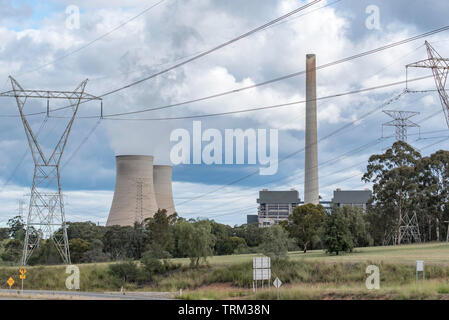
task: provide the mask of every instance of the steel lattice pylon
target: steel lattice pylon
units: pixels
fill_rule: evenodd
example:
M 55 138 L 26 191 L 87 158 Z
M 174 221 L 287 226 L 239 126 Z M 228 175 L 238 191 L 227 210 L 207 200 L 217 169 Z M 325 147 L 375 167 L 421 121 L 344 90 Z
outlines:
M 406 71 L 409 67 L 422 68 L 428 68 L 432 70 L 437 90 L 438 91 L 443 110 L 445 114 L 445 118 L 449 128 L 449 97 L 445 89 L 446 82 L 449 70 L 449 59 L 441 57 L 435 49 L 431 46 L 429 42 L 425 41 L 425 45 L 427 50 L 428 59 L 423 60 L 410 64 L 406 65 Z
M 407 127 L 419 127 L 419 125 L 409 120 L 412 117 L 419 114 L 419 112 L 405 111 L 384 110 L 383 112 L 395 119 L 382 125 L 385 126 L 394 126 L 397 128 L 395 129 L 396 139 L 399 141 L 407 141 Z
M 101 100 L 101 99 L 85 93 L 86 79 L 73 91 L 24 90 L 15 79 L 9 76 L 13 90 L 0 94 L 4 97 L 15 97 L 34 163 L 34 175 L 31 190 L 28 214 L 26 225 L 26 231 L 21 264 L 26 265 L 33 252 L 39 245 L 41 238 L 51 238 L 61 256 L 65 264 L 71 264 L 69 247 L 67 235 L 64 204 L 60 179 L 60 167 L 61 159 L 67 143 L 69 135 L 81 101 L 94 100 Z M 24 107 L 28 98 L 42 98 L 47 99 L 47 117 L 49 113 L 49 99 L 68 99 L 73 112 L 61 136 L 48 158 L 38 142 L 37 136 L 33 131 L 24 111 Z

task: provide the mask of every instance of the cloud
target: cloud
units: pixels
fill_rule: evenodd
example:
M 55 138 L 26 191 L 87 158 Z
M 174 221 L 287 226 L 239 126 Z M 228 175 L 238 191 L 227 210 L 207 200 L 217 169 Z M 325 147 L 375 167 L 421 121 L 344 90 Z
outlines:
M 89 78 L 87 92 L 99 95 L 157 72 L 226 41 L 304 4 L 298 0 L 270 1 L 167 1 L 104 38 L 77 52 L 73 52 L 109 31 L 150 5 L 137 1 L 80 1 L 81 23 L 79 30 L 65 28 L 65 7 L 73 3 L 63 0 L 58 0 L 53 7 L 44 10 L 33 5 L 13 6 L 11 1 L 3 1 L 0 56 L 0 89 L 9 90 L 8 75 L 12 74 L 26 88 L 70 90 L 83 80 Z M 161 106 L 246 86 L 305 69 L 305 54 L 316 53 L 318 66 L 396 41 L 444 24 L 446 3 L 431 0 L 425 9 L 399 1 L 359 1 L 355 3 L 323 1 L 317 8 L 326 4 L 330 6 L 315 11 L 308 9 L 305 15 L 294 17 L 175 70 L 104 98 L 104 112 L 108 114 Z M 76 216 L 104 220 L 109 205 L 108 200 L 113 189 L 115 168 L 114 154 L 153 154 L 157 163 L 168 163 L 169 135 L 176 128 L 191 128 L 193 120 L 161 121 L 103 121 L 94 134 L 85 140 L 96 121 L 79 118 L 75 122 L 63 162 L 70 159 L 62 174 L 63 187 L 68 193 L 75 192 L 68 201 Z M 222 216 L 230 223 L 243 221 L 247 210 L 236 210 L 255 205 L 257 190 L 265 185 L 280 189 L 295 187 L 301 192 L 304 137 L 304 103 L 294 106 L 202 119 L 203 128 L 276 128 L 280 130 L 279 150 L 281 158 L 297 151 L 295 156 L 281 162 L 278 175 L 264 178 L 258 177 L 243 180 L 228 190 L 229 194 L 222 198 L 213 194 L 199 204 L 196 200 L 179 208 L 185 213 L 207 215 L 206 211 L 240 212 Z M 319 144 L 320 161 L 331 159 L 381 136 L 383 123 L 387 121 L 380 105 L 403 90 L 403 85 L 376 91 L 318 101 L 319 137 L 330 136 Z M 317 71 L 318 96 L 324 96 L 401 80 L 405 77 L 405 65 L 427 57 L 421 40 L 406 45 Z M 137 115 L 141 118 L 156 118 L 224 112 L 283 103 L 305 99 L 305 80 L 303 75 L 291 79 L 211 100 Z M 29 151 L 24 160 L 19 162 L 28 147 L 20 118 L 0 118 L 0 176 L 5 180 L 12 176 L 11 184 L 27 189 L 31 182 L 33 167 Z M 190 198 L 241 177 L 258 168 L 249 166 L 194 166 L 174 168 L 175 197 Z M 418 121 L 441 109 L 436 92 L 409 94 L 385 107 L 421 112 Z M 320 192 L 328 199 L 336 186 L 348 188 L 364 188 L 359 178 L 344 179 L 364 169 L 362 164 L 340 175 L 336 174 L 326 177 L 328 170 L 320 171 L 323 188 Z M 45 150 L 49 151 L 64 127 L 58 118 L 50 118 L 41 137 Z M 379 5 L 382 31 L 368 30 L 365 26 L 367 4 Z M 449 44 L 441 33 L 428 39 L 443 56 L 449 56 Z M 422 131 L 443 129 L 447 126 L 439 115 L 422 123 Z M 4 99 L 1 105 L 0 114 L 18 115 L 14 99 Z M 99 104 L 91 102 L 80 107 L 80 117 L 99 114 Z M 434 89 L 434 83 L 430 80 L 408 84 L 411 89 Z M 33 104 L 30 100 L 26 107 L 29 112 L 46 110 L 45 101 Z M 11 193 L 3 198 L 12 211 L 18 194 Z M 409 72 L 409 78 L 431 74 L 426 70 L 414 70 Z M 331 133 L 357 119 L 356 125 L 335 135 Z M 34 129 L 39 127 L 45 117 L 30 117 Z M 430 141 L 412 141 L 418 147 L 425 147 Z M 347 160 L 335 164 L 335 170 L 346 166 Z M 34 73 L 29 71 L 56 60 L 54 64 L 43 67 Z M 377 112 L 365 118 L 361 116 L 377 107 Z M 361 163 L 368 153 L 353 157 Z M 67 104 L 61 101 L 50 105 L 55 108 Z M 20 17 L 20 29 L 11 17 Z M 381 147 L 375 146 L 368 152 L 381 152 Z M 438 145 L 425 151 L 429 152 L 445 145 Z

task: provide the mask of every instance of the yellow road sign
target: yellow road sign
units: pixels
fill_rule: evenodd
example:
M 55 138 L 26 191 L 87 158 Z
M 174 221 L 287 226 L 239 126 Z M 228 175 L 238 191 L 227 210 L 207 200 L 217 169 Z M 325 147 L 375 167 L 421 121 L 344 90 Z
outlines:
M 11 277 L 10 277 L 7 282 L 8 286 L 9 284 L 10 290 L 11 288 L 14 283 L 14 279 Z
M 26 279 L 26 275 L 25 274 L 21 274 L 19 277 L 21 278 L 19 279 L 23 279 L 21 280 Z
M 19 270 L 22 275 L 23 275 L 28 271 L 23 267 L 21 268 L 19 269 L 21 270 Z

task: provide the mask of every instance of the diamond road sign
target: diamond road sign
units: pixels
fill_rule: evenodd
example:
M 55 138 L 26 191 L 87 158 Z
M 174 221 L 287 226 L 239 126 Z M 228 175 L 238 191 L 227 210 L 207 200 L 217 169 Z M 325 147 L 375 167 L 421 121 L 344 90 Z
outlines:
M 10 277 L 7 282 L 7 284 L 9 285 L 10 289 L 14 283 L 14 279 L 11 277 Z
M 280 279 L 278 277 L 274 280 L 273 285 L 277 288 L 281 287 L 282 283 Z

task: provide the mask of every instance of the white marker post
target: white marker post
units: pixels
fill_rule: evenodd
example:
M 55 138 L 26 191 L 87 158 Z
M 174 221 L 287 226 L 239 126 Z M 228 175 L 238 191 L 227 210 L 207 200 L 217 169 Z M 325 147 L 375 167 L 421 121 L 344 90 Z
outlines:
M 273 284 L 276 288 L 277 294 L 277 300 L 280 300 L 279 288 L 281 287 L 282 283 L 282 282 L 277 276 L 276 278 L 273 283 Z
M 416 284 L 418 281 L 418 273 L 421 272 L 423 273 L 423 280 L 425 280 L 425 274 L 424 261 L 420 260 L 416 261 Z

